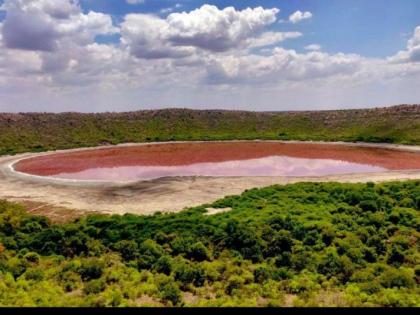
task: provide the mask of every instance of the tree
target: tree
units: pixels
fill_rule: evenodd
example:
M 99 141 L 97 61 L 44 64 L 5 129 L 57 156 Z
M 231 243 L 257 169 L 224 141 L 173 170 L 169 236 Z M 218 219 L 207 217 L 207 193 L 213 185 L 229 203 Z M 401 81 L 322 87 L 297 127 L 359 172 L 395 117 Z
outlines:
M 262 247 L 260 239 L 257 237 L 256 233 L 246 226 L 240 224 L 236 221 L 229 221 L 226 226 L 225 230 L 227 235 L 226 238 L 226 242 L 228 246 L 239 251 L 245 259 L 250 259 L 254 262 L 261 261 L 262 257 Z
M 274 231 L 270 238 L 270 236 L 266 236 L 267 244 L 264 253 L 265 257 L 272 257 L 281 255 L 286 252 L 290 254 L 293 244 L 293 239 L 290 232 L 286 230 L 279 230 L 278 232 Z
M 154 266 L 154 268 L 157 272 L 162 273 L 167 275 L 171 275 L 170 274 L 173 268 L 172 263 L 173 265 L 171 257 L 167 255 L 163 255 L 165 256 L 161 256 L 157 261 Z
M 196 242 L 198 243 L 194 243 L 189 249 L 187 256 L 189 258 L 196 261 L 201 261 L 208 260 L 210 259 L 210 255 L 208 249 L 200 242 Z
M 168 279 L 169 280 L 165 280 L 160 283 L 159 282 L 158 288 L 160 292 L 160 297 L 165 301 L 171 302 L 172 305 L 177 305 L 181 304 L 182 300 L 181 293 L 180 289 L 176 286 L 176 284 Z
M 334 249 L 328 249 L 326 253 L 322 255 L 320 261 L 318 265 L 318 272 L 323 274 L 330 278 L 334 276 L 338 277 L 344 283 L 349 279 L 352 274 L 354 270 L 353 265 L 351 261 L 346 255 L 340 256 L 336 253 L 338 252 Z
M 410 288 L 414 287 L 415 283 L 415 275 L 413 270 L 408 268 L 398 268 L 400 269 L 392 268 L 387 269 L 380 277 L 380 282 L 384 287 L 388 288 L 401 287 Z
M 83 290 L 84 293 L 89 295 L 90 294 L 97 294 L 101 292 L 105 289 L 105 283 L 103 279 L 95 279 L 85 283 Z
M 188 284 L 192 284 L 197 287 L 200 287 L 204 285 L 206 278 L 206 273 L 204 268 L 199 265 L 195 264 L 193 265 L 184 263 L 180 263 L 180 264 L 175 266 L 174 276 L 175 280 L 180 281 L 185 289 Z
M 254 282 L 261 284 L 268 280 L 271 276 L 271 273 L 267 268 L 263 267 L 259 267 L 255 269 L 253 273 L 254 278 Z
M 370 211 L 374 212 L 378 210 L 378 205 L 376 201 L 374 200 L 362 200 L 359 204 L 360 208 L 365 211 Z
M 227 285 L 225 289 L 225 291 L 228 295 L 232 295 L 233 291 L 239 289 L 243 286 L 244 282 L 244 279 L 239 276 L 234 275 L 236 276 L 231 276 L 228 280 Z
M 161 246 L 154 241 L 154 240 L 149 239 L 143 242 L 142 242 L 139 248 L 139 252 L 140 254 L 138 260 L 138 266 L 141 270 L 143 268 L 147 269 L 151 269 L 153 266 L 157 261 L 164 253 L 164 251 Z
M 84 281 L 89 280 L 96 279 L 100 278 L 103 272 L 104 267 L 104 263 L 102 260 L 95 258 L 88 258 L 84 260 L 83 261 L 81 265 L 78 269 L 78 272 L 81 276 Z
M 138 258 L 139 254 L 139 250 L 138 246 L 136 242 L 132 240 L 124 240 L 117 242 L 114 246 L 115 249 L 120 252 L 120 253 L 122 257 L 125 261 L 135 260 L 134 259 Z
M 393 265 L 397 267 L 401 265 L 404 261 L 405 260 L 405 256 L 402 250 L 398 248 L 398 246 L 394 244 L 393 244 L 387 260 L 387 263 Z

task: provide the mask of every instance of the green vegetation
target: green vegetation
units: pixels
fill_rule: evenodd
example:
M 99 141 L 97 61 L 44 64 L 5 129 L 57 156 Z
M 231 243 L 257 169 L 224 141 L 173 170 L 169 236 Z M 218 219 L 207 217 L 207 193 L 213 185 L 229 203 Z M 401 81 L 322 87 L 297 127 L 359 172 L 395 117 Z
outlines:
M 383 142 L 409 144 L 420 144 L 420 105 L 387 107 L 386 108 L 355 110 L 302 112 L 254 112 L 210 110 L 203 111 L 182 109 L 174 109 L 120 113 L 83 114 L 79 113 L 46 114 L 40 113 L 8 114 L 0 114 L 0 154 L 13 154 L 22 152 L 83 147 L 130 142 L 170 141 L 183 140 L 239 140 L 249 139 L 346 141 Z
M 324 306 L 420 306 L 419 230 L 420 226 L 420 180 L 377 184 L 302 183 L 248 190 L 239 196 L 229 196 L 210 205 L 205 205 L 173 214 L 156 214 L 152 216 L 120 215 L 109 216 L 99 215 L 87 216 L 63 225 L 51 224 L 46 218 L 28 215 L 20 206 L 0 201 L 0 305 L 15 306 L 129 306 L 133 305 L 222 306 Z M 231 207 L 230 211 L 211 216 L 205 215 L 205 208 L 210 206 L 218 208 Z

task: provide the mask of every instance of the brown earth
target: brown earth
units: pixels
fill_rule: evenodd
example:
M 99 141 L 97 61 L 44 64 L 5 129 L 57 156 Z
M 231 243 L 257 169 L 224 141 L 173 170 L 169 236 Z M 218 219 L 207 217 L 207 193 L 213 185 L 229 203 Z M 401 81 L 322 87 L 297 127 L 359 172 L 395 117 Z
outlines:
M 19 202 L 24 207 L 27 212 L 33 215 L 37 215 L 44 216 L 48 217 L 53 223 L 63 223 L 70 222 L 77 218 L 91 214 L 94 214 L 94 212 L 77 210 L 78 209 L 71 209 L 64 207 L 60 206 L 56 206 L 43 202 L 38 202 L 25 199 Z

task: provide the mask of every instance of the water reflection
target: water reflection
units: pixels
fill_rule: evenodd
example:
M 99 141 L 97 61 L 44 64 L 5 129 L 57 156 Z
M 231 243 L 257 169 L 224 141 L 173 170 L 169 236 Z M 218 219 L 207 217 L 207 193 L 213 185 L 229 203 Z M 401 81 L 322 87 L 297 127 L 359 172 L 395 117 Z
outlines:
M 284 156 L 269 156 L 267 157 L 244 160 L 239 160 L 219 162 L 210 162 L 176 166 L 146 166 L 142 165 L 134 166 L 122 166 L 114 167 L 92 168 L 77 172 L 71 173 L 61 173 L 54 175 L 54 177 L 70 179 L 93 180 L 128 180 L 151 179 L 169 176 L 315 176 L 337 174 L 386 171 L 387 169 L 382 167 L 376 166 L 329 159 L 318 159 L 296 158 Z

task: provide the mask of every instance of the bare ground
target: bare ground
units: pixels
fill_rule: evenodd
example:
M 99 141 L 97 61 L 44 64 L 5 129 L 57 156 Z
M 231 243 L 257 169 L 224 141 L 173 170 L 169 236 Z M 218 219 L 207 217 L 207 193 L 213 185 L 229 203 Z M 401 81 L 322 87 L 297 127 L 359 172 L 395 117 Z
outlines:
M 32 153 L 0 157 L 0 198 L 26 204 L 29 212 L 47 215 L 57 222 L 68 220 L 84 214 L 97 212 L 111 214 L 133 213 L 138 214 L 151 214 L 157 211 L 166 212 L 173 211 L 179 211 L 185 208 L 212 202 L 227 195 L 239 194 L 248 189 L 267 186 L 274 184 L 284 184 L 305 181 L 323 182 L 327 181 L 348 182 L 362 182 L 371 181 L 376 182 L 398 180 L 420 179 L 420 170 L 392 171 L 377 173 L 365 173 L 311 177 L 176 177 L 160 178 L 155 180 L 126 183 L 86 182 L 49 179 L 15 173 L 11 170 L 10 165 L 21 158 L 49 154 L 50 153 Z M 420 152 L 420 146 L 413 146 L 366 144 L 362 145 Z

